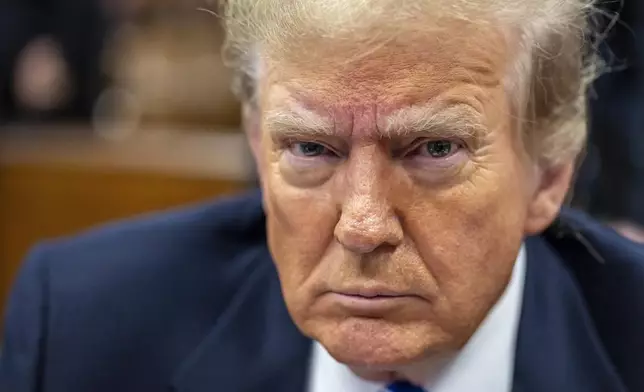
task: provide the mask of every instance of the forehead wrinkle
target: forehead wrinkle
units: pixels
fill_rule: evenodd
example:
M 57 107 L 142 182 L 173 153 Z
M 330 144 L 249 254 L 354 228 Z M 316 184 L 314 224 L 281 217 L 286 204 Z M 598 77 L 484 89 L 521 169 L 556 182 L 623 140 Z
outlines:
M 300 57 L 293 58 L 275 57 L 269 58 L 269 73 L 281 84 L 296 93 L 306 92 L 303 97 L 292 95 L 307 106 L 307 100 L 312 100 L 314 109 L 325 108 L 327 113 L 335 113 L 338 106 L 350 107 L 376 103 L 379 115 L 401 107 L 433 99 L 447 88 L 460 84 L 478 85 L 482 88 L 491 89 L 500 86 L 506 75 L 508 56 L 504 32 L 497 28 L 483 29 L 476 25 L 445 22 L 445 26 L 429 34 L 410 40 L 408 36 L 404 35 L 353 61 L 346 62 L 361 47 L 356 43 L 344 46 L 335 44 L 322 46 L 317 50 Z M 345 117 L 337 121 L 344 124 Z
M 430 94 L 420 86 L 402 82 L 394 89 L 380 93 L 367 94 L 360 97 L 344 93 L 344 99 L 334 98 L 343 91 L 342 86 L 335 85 L 335 91 L 328 90 L 331 86 L 323 80 L 316 79 L 298 79 L 296 83 L 292 80 L 274 85 L 268 99 L 275 105 L 274 109 L 265 111 L 264 122 L 266 128 L 274 134 L 301 136 L 346 137 L 353 136 L 388 138 L 408 136 L 412 133 L 421 133 L 425 136 L 431 133 L 445 137 L 457 137 L 468 139 L 484 135 L 487 129 L 484 125 L 484 102 L 488 99 L 486 91 L 489 86 L 474 85 L 466 83 L 456 85 L 439 83 Z
M 381 69 L 380 79 L 365 80 L 356 74 L 329 76 L 325 73 L 309 75 L 304 70 L 296 82 L 292 81 L 287 82 L 289 95 L 294 98 L 304 107 L 314 112 L 333 118 L 339 116 L 338 121 L 344 123 L 347 119 L 341 114 L 354 108 L 373 107 L 373 111 L 381 117 L 407 106 L 436 99 L 455 89 L 467 89 L 472 91 L 476 89 L 487 90 L 495 89 L 501 85 L 502 77 L 491 70 L 484 71 L 473 67 L 469 69 L 459 66 L 446 67 L 445 72 L 431 72 L 434 68 L 429 64 L 418 64 L 419 69 L 410 70 L 406 75 L 395 75 L 386 68 Z M 440 78 L 428 79 L 427 75 L 440 74 Z
M 464 42 L 454 38 L 445 38 L 451 42 L 456 39 L 460 50 L 454 51 L 452 46 L 446 45 L 435 37 L 428 42 L 408 43 L 384 48 L 380 51 L 348 65 L 337 64 L 343 57 L 337 53 L 330 53 L 319 61 L 314 61 L 315 66 L 309 69 L 310 74 L 301 76 L 305 78 L 317 79 L 317 85 L 340 99 L 350 99 L 368 94 L 380 96 L 384 92 L 389 93 L 393 90 L 414 91 L 414 86 L 425 85 L 423 89 L 439 91 L 446 83 L 461 83 L 474 84 L 484 87 L 493 87 L 501 83 L 505 74 L 507 59 L 504 52 L 497 47 L 490 47 L 490 43 L 478 45 L 469 42 L 470 37 Z M 427 75 L 436 75 L 430 86 L 426 86 L 428 81 Z

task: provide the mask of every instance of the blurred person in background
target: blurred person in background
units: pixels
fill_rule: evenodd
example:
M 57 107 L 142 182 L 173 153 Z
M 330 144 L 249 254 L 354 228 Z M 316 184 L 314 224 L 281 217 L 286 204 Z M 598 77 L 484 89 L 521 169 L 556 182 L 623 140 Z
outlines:
M 598 79 L 591 92 L 590 105 L 590 133 L 588 153 L 580 172 L 575 191 L 575 204 L 595 216 L 608 222 L 623 234 L 637 241 L 644 242 L 644 2 L 637 0 L 604 0 L 598 4 L 607 15 L 597 18 L 599 31 L 608 29 L 608 35 L 600 46 L 601 54 L 608 67 L 608 72 Z M 614 15 L 620 15 L 616 21 Z
M 228 86 L 229 72 L 221 63 L 219 50 L 222 40 L 220 29 L 211 23 L 211 15 L 198 11 L 201 0 L 100 0 L 79 1 L 75 0 L 2 0 L 0 7 L 0 97 L 0 122 L 30 121 L 87 122 L 91 116 L 95 120 L 114 120 L 117 128 L 130 123 L 138 127 L 142 118 L 147 125 L 210 126 L 237 126 L 239 122 L 239 104 L 232 99 Z
M 94 103 L 104 86 L 105 81 L 101 69 L 101 56 L 108 29 L 106 9 L 98 0 L 3 0 L 0 4 L 0 122 L 29 121 L 89 121 Z
M 38 246 L 25 263 L 10 300 L 0 365 L 0 389 L 16 392 L 149 392 L 274 391 L 287 392 L 468 391 L 635 392 L 644 390 L 644 249 L 579 212 L 561 208 L 586 141 L 586 98 L 585 22 L 592 11 L 585 0 L 446 0 L 284 1 L 228 0 L 225 13 L 229 61 L 236 69 L 247 135 L 258 166 L 261 190 L 226 200 L 117 224 Z

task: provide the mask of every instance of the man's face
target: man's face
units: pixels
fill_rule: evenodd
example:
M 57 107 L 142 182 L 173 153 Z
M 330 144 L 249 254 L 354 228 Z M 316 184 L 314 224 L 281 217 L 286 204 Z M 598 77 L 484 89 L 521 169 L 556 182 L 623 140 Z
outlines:
M 500 35 L 459 28 L 424 38 L 392 42 L 357 59 L 363 48 L 357 45 L 351 53 L 330 48 L 307 61 L 268 61 L 261 94 L 260 135 L 257 154 L 262 179 L 270 248 L 280 275 L 284 296 L 293 319 L 304 333 L 321 342 L 335 358 L 352 366 L 387 369 L 419 359 L 433 352 L 455 349 L 465 343 L 507 285 L 526 227 L 527 212 L 534 186 L 513 122 L 503 82 L 511 59 Z

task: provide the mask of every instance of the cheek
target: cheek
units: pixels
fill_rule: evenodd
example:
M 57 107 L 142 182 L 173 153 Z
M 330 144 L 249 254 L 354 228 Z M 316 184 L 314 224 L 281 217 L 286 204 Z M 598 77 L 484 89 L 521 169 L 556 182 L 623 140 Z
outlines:
M 513 264 L 522 241 L 527 205 L 518 173 L 512 157 L 497 156 L 498 165 L 479 167 L 468 180 L 452 188 L 438 192 L 417 188 L 413 193 L 414 201 L 406 202 L 413 207 L 406 212 L 407 230 L 440 290 L 441 299 L 437 305 L 437 312 L 463 328 L 468 328 L 474 318 L 482 319 L 506 285 L 511 274 Z
M 307 293 L 308 288 L 307 284 L 334 240 L 333 232 L 337 221 L 337 215 L 330 194 L 323 189 L 298 189 L 284 182 L 278 171 L 269 168 L 263 181 L 263 194 L 267 220 L 268 244 L 279 274 L 284 294 L 289 307 L 295 306 L 295 302 L 301 303 L 309 301 Z

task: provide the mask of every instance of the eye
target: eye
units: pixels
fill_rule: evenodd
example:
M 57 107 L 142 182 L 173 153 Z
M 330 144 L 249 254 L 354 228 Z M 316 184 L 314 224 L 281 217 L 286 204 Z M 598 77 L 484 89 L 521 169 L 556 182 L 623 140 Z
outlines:
M 299 142 L 292 144 L 291 149 L 293 154 L 297 156 L 306 157 L 316 157 L 326 155 L 333 154 L 330 149 L 321 144 L 313 142 Z
M 462 146 L 457 143 L 447 140 L 438 140 L 436 141 L 431 141 L 420 144 L 413 152 L 419 155 L 436 159 L 446 158 L 452 155 L 458 151 Z

